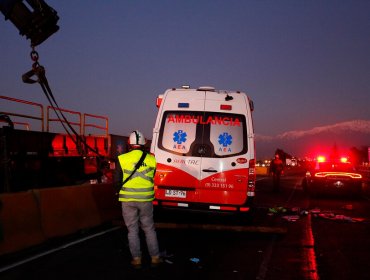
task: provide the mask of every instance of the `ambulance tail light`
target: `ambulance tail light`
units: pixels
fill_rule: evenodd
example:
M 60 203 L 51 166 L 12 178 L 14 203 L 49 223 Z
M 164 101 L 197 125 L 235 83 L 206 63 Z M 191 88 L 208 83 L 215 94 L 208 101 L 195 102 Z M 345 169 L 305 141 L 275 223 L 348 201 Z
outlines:
M 240 207 L 240 212 L 248 212 L 250 209 L 250 207 Z
M 156 107 L 159 108 L 161 104 L 163 99 L 163 95 L 159 95 L 156 100 Z
M 250 197 L 254 197 L 255 195 L 255 181 L 256 177 L 255 166 L 255 159 L 251 159 L 249 162 L 249 173 L 248 180 L 247 195 Z
M 232 105 L 221 104 L 220 107 L 221 110 L 225 110 L 230 111 L 232 110 Z

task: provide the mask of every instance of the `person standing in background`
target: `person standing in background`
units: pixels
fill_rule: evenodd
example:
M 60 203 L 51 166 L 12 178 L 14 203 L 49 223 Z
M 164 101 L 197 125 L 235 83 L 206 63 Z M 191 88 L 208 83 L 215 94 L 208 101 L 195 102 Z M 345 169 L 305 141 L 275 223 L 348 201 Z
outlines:
M 270 166 L 270 173 L 272 174 L 273 180 L 273 190 L 274 192 L 278 192 L 280 189 L 280 178 L 284 168 L 283 162 L 280 158 L 279 154 L 275 154 L 275 156 L 273 160 L 271 161 Z

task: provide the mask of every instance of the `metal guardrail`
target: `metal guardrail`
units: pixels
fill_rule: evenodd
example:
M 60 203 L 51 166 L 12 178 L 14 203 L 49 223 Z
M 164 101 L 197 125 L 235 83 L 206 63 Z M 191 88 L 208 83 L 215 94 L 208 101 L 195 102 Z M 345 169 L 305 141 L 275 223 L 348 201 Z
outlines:
M 39 108 L 40 110 L 40 114 L 41 115 L 37 116 L 26 114 L 22 114 L 14 112 L 10 112 L 2 111 L 0 113 L 3 114 L 10 116 L 14 116 L 28 119 L 32 119 L 37 120 L 41 122 L 41 129 L 43 133 L 44 131 L 44 108 L 42 104 L 37 103 L 19 99 L 9 97 L 5 96 L 0 96 L 0 99 L 6 100 L 10 102 L 12 102 L 24 104 Z M 17 124 L 26 125 L 27 128 L 27 124 L 22 122 L 14 122 L 12 123 Z M 29 129 L 29 123 L 28 125 L 28 131 Z
M 53 122 L 58 122 L 67 123 L 67 121 L 62 118 L 61 119 L 57 118 L 51 118 L 50 114 L 50 110 L 54 111 L 54 110 L 59 113 L 63 112 L 72 115 L 77 115 L 79 120 L 78 122 L 75 122 L 68 120 L 68 122 L 70 125 L 74 125 L 79 127 L 79 134 L 82 135 L 82 120 L 81 113 L 79 112 L 69 110 L 65 109 L 56 108 L 51 106 L 48 106 L 47 109 L 47 115 L 46 119 L 47 125 L 47 132 L 50 132 L 50 123 Z
M 83 129 L 82 134 L 85 135 L 87 126 L 88 127 L 91 127 L 103 130 L 105 132 L 103 136 L 106 137 L 108 137 L 109 123 L 108 118 L 106 117 L 89 114 L 85 113 L 83 116 Z M 105 122 L 105 126 L 101 126 L 94 124 L 87 123 L 87 117 L 95 119 L 103 119 Z
M 64 119 L 61 120 L 58 118 L 51 117 L 50 110 L 54 110 L 54 109 L 58 112 L 62 112 L 78 116 L 78 121 L 71 121 L 67 119 L 69 124 L 79 127 L 79 134 L 84 136 L 87 131 L 86 127 L 87 128 L 94 128 L 99 130 L 103 130 L 103 135 L 94 135 L 101 137 L 108 137 L 109 132 L 109 120 L 107 117 L 85 113 L 49 106 L 46 109 L 46 118 L 45 120 L 44 107 L 42 104 L 15 98 L 4 96 L 0 96 L 0 100 L 1 99 L 14 103 L 24 104 L 39 108 L 39 115 L 35 115 L 27 114 L 23 112 L 8 112 L 1 109 L 0 113 L 5 115 L 18 117 L 26 119 L 31 119 L 35 120 L 40 121 L 41 125 L 41 131 L 44 132 L 45 130 L 45 122 L 46 124 L 46 131 L 50 133 L 50 123 L 55 122 L 60 122 L 67 123 Z M 104 125 L 99 125 L 95 123 L 86 121 L 87 119 L 104 120 Z M 15 121 L 14 124 L 24 125 L 28 131 L 30 127 L 28 123 Z M 90 134 L 89 134 L 91 136 L 95 136 Z

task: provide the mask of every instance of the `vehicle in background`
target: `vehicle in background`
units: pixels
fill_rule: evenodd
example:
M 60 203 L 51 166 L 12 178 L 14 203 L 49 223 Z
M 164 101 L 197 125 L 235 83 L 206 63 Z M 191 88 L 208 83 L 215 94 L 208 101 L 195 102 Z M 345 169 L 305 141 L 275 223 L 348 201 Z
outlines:
M 231 91 L 217 90 L 211 87 L 203 87 L 196 89 L 186 88 L 169 89 L 157 99 L 158 114 L 153 133 L 151 152 L 155 155 L 157 162 L 157 169 L 155 177 L 156 198 L 155 205 L 159 208 L 170 208 L 230 212 L 249 212 L 255 193 L 255 149 L 253 123 L 252 119 L 253 103 L 246 94 L 238 91 Z
M 323 156 L 318 156 L 309 166 L 306 172 L 303 182 L 303 189 L 311 195 L 326 194 L 345 194 L 360 195 L 362 188 L 362 175 L 357 171 L 355 167 L 350 161 L 348 157 L 343 157 L 333 156 L 329 157 Z

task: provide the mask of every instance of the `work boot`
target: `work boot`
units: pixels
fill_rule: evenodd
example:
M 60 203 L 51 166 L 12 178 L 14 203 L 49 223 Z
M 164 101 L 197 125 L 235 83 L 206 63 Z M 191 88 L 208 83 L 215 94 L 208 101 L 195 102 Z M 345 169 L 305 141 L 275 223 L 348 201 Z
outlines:
M 151 259 L 151 265 L 152 267 L 156 267 L 160 265 L 160 264 L 164 262 L 163 261 L 159 256 L 152 256 Z
M 131 262 L 131 265 L 134 266 L 132 267 L 136 269 L 141 268 L 141 263 L 142 265 L 141 258 L 139 257 L 134 257 Z

